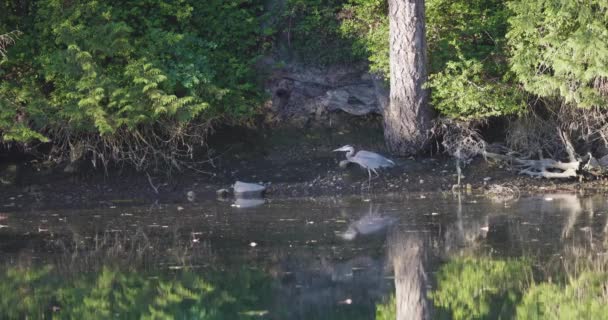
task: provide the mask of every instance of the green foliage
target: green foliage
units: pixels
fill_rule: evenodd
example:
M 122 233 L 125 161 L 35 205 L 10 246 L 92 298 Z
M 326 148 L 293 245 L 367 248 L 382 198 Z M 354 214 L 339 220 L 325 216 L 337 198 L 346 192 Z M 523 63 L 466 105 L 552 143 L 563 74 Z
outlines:
M 288 0 L 286 9 L 281 22 L 281 27 L 284 31 L 287 43 L 297 60 L 306 64 L 323 66 L 338 63 L 346 63 L 354 61 L 360 58 L 351 49 L 350 40 L 342 36 L 339 31 L 340 25 L 340 9 L 345 0 Z
M 252 114 L 263 97 L 252 66 L 268 38 L 262 36 L 259 26 L 263 13 L 262 2 L 255 0 L 220 1 L 212 0 L 203 2 L 190 0 L 80 1 L 45 0 L 36 2 L 22 1 L 18 3 L 4 2 L 0 5 L 0 32 L 23 25 L 23 36 L 11 47 L 7 58 L 0 63 L 0 131 L 3 141 L 51 140 L 60 144 L 63 139 L 76 140 L 97 135 L 107 141 L 127 135 L 138 135 L 140 130 L 157 126 L 182 127 L 195 123 L 205 123 L 217 117 L 237 119 Z
M 585 272 L 565 286 L 549 283 L 543 283 L 538 285 L 532 286 L 523 298 L 522 303 L 517 308 L 517 319 L 605 319 L 608 314 L 608 298 L 606 295 L 606 285 L 608 282 L 608 273 Z
M 503 1 L 493 0 L 458 1 L 438 0 L 427 0 L 426 5 L 426 24 L 431 78 L 427 85 L 431 90 L 433 106 L 445 116 L 458 119 L 478 119 L 515 113 L 521 111 L 524 105 L 522 94 L 509 80 L 509 68 L 507 59 L 505 34 L 507 30 L 507 18 L 511 15 Z M 389 32 L 386 1 L 376 0 L 352 0 L 343 8 L 343 22 L 340 29 L 345 35 L 353 37 L 355 45 L 353 50 L 367 56 L 370 63 L 370 71 L 389 76 Z
M 370 71 L 388 77 L 390 72 L 389 55 L 389 34 L 388 5 L 386 0 L 351 0 L 344 7 L 341 14 L 342 22 L 340 29 L 343 35 L 353 39 L 353 51 L 358 54 L 368 58 Z
M 473 60 L 448 61 L 444 70 L 430 76 L 427 86 L 433 89 L 432 94 L 432 102 L 434 107 L 444 115 L 453 119 L 470 120 L 520 112 L 525 106 L 523 96 L 521 91 L 509 84 L 484 78 L 484 66 L 480 61 Z
M 521 298 L 521 293 L 527 286 L 531 273 L 531 267 L 529 262 L 524 260 L 495 260 L 480 258 L 459 258 L 449 262 L 441 268 L 437 274 L 437 289 L 429 295 L 438 309 L 439 314 L 448 313 L 452 319 L 476 319 L 505 318 L 514 313 L 515 307 Z
M 608 103 L 608 89 L 605 84 L 608 76 L 608 2 L 601 0 L 578 1 L 540 0 L 531 1 L 517 0 L 508 3 L 514 14 L 509 21 L 511 27 L 507 36 L 512 52 L 512 69 L 526 90 L 542 97 L 560 97 L 567 103 L 581 107 L 604 106 Z

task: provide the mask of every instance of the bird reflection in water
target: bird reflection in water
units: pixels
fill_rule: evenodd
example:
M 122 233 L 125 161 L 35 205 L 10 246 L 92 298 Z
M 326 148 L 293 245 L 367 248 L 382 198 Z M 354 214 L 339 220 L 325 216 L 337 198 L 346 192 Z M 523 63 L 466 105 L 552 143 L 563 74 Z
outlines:
M 397 222 L 398 218 L 387 216 L 383 216 L 377 212 L 381 206 L 377 206 L 375 211 L 373 209 L 373 205 L 370 203 L 369 212 L 359 219 L 351 223 L 348 227 L 346 231 L 340 234 L 340 237 L 345 240 L 350 241 L 354 240 L 357 236 L 365 236 L 380 233 L 386 231 L 389 227 Z

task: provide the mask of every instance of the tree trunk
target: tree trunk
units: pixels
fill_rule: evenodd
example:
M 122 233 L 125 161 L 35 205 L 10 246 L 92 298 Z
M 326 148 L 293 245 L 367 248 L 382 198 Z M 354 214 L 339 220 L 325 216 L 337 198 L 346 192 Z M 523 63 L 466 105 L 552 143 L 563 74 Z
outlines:
M 389 256 L 394 268 L 394 277 L 396 293 L 396 320 L 423 320 L 430 319 L 430 312 L 428 303 L 426 297 L 426 275 L 424 267 L 424 241 L 418 234 L 412 233 L 406 233 L 394 232 L 389 239 Z
M 428 105 L 428 92 L 422 88 L 427 79 L 424 0 L 389 0 L 390 38 L 390 104 L 384 111 L 384 133 L 388 148 L 392 153 L 402 155 L 412 155 L 421 151 L 426 145 L 429 134 L 431 115 Z

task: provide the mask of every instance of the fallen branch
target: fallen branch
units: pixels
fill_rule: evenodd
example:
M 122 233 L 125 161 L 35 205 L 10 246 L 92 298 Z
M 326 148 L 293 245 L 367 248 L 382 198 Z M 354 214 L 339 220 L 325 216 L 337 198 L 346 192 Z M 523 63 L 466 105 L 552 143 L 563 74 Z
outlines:
M 540 177 L 552 179 L 550 178 L 569 178 L 576 177 L 577 175 L 576 170 L 572 169 L 569 169 L 562 172 L 540 171 L 533 171 L 528 169 L 520 170 L 520 174 L 526 174 L 530 176 Z
M 489 158 L 501 161 L 507 161 L 515 164 L 521 167 L 520 174 L 525 174 L 530 176 L 548 178 L 569 178 L 577 176 L 577 171 L 580 166 L 580 161 L 564 162 L 558 161 L 551 159 L 542 159 L 538 160 L 522 159 L 507 155 L 503 155 L 484 151 L 483 154 L 484 158 Z M 559 172 L 551 171 L 549 170 L 560 170 Z

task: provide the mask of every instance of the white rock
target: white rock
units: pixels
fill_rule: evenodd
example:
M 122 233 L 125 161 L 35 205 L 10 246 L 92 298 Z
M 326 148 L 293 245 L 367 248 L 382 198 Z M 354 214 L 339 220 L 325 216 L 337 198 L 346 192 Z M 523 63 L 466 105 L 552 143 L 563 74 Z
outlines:
M 265 191 L 266 187 L 260 184 L 253 183 L 249 183 L 238 181 L 237 180 L 233 186 L 233 187 L 235 194 L 254 193 L 261 193 Z

